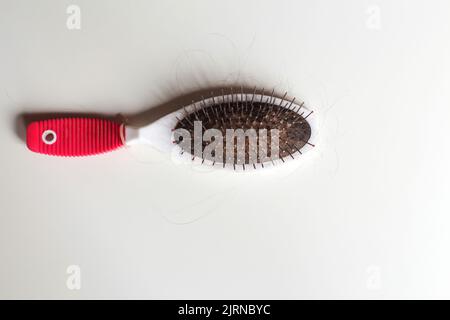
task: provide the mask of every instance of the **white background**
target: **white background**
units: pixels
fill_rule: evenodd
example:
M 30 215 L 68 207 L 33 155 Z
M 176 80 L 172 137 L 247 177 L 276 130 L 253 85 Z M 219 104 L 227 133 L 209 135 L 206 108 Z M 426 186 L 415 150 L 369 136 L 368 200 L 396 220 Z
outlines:
M 450 2 L 443 0 L 241 1 L 114 1 L 0 0 L 0 276 L 0 298 L 333 298 L 450 298 L 450 169 L 450 125 Z M 89 112 L 132 115 L 160 105 L 201 88 L 240 85 L 273 88 L 280 94 L 287 90 L 316 111 L 319 135 L 314 159 L 290 174 L 265 176 L 203 172 L 173 163 L 170 158 L 146 147 L 130 148 L 95 157 L 70 159 L 43 156 L 29 152 L 23 141 L 23 114 L 41 112 Z M 67 268 L 73 264 L 81 268 L 81 290 L 69 290 Z M 68 6 L 77 5 L 81 11 L 81 30 L 67 28 Z

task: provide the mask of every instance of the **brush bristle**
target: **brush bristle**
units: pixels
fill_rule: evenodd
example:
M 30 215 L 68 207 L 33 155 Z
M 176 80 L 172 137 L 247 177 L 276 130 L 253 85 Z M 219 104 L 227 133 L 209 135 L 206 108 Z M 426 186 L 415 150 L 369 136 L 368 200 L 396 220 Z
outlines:
M 303 104 L 291 109 L 293 101 L 279 100 L 275 105 L 275 98 L 261 95 L 261 99 L 255 99 L 255 95 L 244 95 L 236 94 L 234 100 L 232 95 L 226 99 L 222 96 L 211 98 L 213 103 L 206 104 L 205 99 L 195 104 L 192 112 L 186 112 L 184 118 L 180 119 L 176 125 L 175 129 L 185 129 L 194 137 L 194 121 L 200 121 L 202 126 L 202 134 L 209 129 L 218 129 L 225 138 L 227 129 L 235 130 L 240 129 L 244 130 L 253 129 L 257 132 L 261 129 L 266 129 L 268 133 L 271 129 L 277 129 L 279 133 L 279 152 L 278 157 L 283 161 L 287 158 L 294 158 L 294 154 L 301 154 L 303 147 L 307 144 L 313 145 L 309 142 L 311 135 L 311 127 L 307 121 L 310 112 L 302 111 Z M 249 144 L 246 140 L 245 147 L 245 158 L 244 163 L 234 162 L 235 165 L 244 165 L 253 165 L 260 164 L 264 166 L 265 161 L 258 156 L 256 160 L 250 161 L 249 152 Z M 227 158 L 238 159 L 236 144 L 233 155 L 227 154 L 226 146 L 224 142 L 223 147 L 223 163 Z M 194 156 L 194 145 L 185 150 Z M 203 149 L 211 142 L 202 140 Z M 271 144 L 270 133 L 267 138 L 267 145 Z M 274 157 L 269 148 L 268 157 Z

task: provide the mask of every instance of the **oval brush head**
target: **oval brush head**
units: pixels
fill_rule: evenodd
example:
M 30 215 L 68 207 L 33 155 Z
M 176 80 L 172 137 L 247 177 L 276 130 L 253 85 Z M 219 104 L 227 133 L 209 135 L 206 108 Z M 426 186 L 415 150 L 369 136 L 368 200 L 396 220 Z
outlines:
M 310 142 L 313 130 L 308 120 L 312 112 L 305 107 L 304 103 L 296 104 L 295 99 L 285 100 L 286 94 L 281 98 L 275 97 L 273 90 L 271 95 L 256 94 L 256 90 L 251 93 L 232 93 L 215 96 L 196 102 L 185 108 L 182 116 L 178 116 L 173 136 L 174 142 L 181 148 L 180 153 L 189 157 L 194 161 L 199 161 L 203 164 L 226 167 L 235 170 L 257 169 L 284 163 L 289 160 L 297 159 L 308 149 L 315 146 Z

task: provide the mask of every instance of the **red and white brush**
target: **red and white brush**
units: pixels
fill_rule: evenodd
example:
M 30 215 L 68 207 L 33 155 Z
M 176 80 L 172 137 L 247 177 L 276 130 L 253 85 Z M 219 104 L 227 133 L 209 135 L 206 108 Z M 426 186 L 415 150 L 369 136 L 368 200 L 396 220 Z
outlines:
M 43 154 L 57 156 L 85 156 L 94 155 L 114 150 L 125 145 L 146 144 L 164 152 L 174 151 L 187 160 L 198 164 L 209 165 L 236 170 L 254 169 L 268 167 L 299 159 L 303 153 L 315 146 L 311 142 L 316 133 L 312 111 L 302 104 L 296 104 L 295 99 L 285 100 L 286 94 L 281 98 L 274 96 L 274 90 L 271 95 L 257 94 L 256 90 L 252 93 L 232 93 L 215 96 L 195 102 L 165 116 L 146 126 L 138 128 L 104 118 L 57 117 L 31 122 L 27 127 L 27 146 L 31 151 Z M 248 146 L 252 136 L 246 133 L 253 129 L 257 133 L 277 130 L 277 153 L 270 151 L 263 157 L 258 153 L 264 143 L 273 145 L 274 137 L 269 135 L 263 138 L 257 135 L 256 146 Z M 231 142 L 218 141 L 217 134 L 227 137 L 228 130 L 245 133 L 242 154 L 239 150 L 239 137 L 233 137 Z M 200 148 L 195 147 L 195 137 L 201 136 Z M 192 136 L 194 141 L 186 141 L 186 133 Z M 209 132 L 216 133 L 213 137 Z

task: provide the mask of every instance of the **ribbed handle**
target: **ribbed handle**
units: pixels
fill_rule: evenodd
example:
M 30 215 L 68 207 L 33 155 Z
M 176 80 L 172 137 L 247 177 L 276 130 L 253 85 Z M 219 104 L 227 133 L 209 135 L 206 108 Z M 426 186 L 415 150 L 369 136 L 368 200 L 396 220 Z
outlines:
M 124 141 L 124 126 L 117 122 L 105 119 L 95 118 L 67 118 L 51 119 L 31 122 L 27 127 L 27 145 L 30 150 L 39 153 L 58 156 L 82 156 L 93 155 L 113 150 L 123 145 Z

